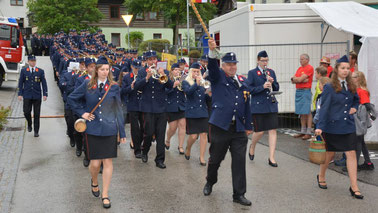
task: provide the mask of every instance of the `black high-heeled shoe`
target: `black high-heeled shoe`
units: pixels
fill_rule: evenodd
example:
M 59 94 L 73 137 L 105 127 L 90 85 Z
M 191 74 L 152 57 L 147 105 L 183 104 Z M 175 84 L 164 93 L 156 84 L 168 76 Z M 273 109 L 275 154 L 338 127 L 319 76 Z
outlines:
M 200 165 L 202 166 L 206 166 L 206 162 L 204 163 L 201 162 L 201 158 L 199 158 Z
M 357 196 L 356 192 L 362 193 L 359 191 L 353 191 L 350 186 L 349 190 L 351 194 L 351 196 L 355 197 L 357 199 L 363 199 L 364 197 L 362 194 L 358 195 Z
M 108 197 L 104 197 L 103 199 L 102 197 L 103 206 L 103 207 L 107 209 L 111 207 L 111 203 L 109 198 Z M 109 202 L 110 203 L 106 204 L 103 202 L 104 200 L 108 200 Z
M 321 183 L 326 183 L 326 181 L 319 181 L 319 175 L 317 175 L 317 180 L 319 188 L 323 189 L 327 189 L 327 185 L 326 184 L 324 185 L 319 184 Z
M 254 154 L 252 155 L 250 154 L 250 150 L 252 143 L 249 148 L 248 155 L 249 153 L 249 158 L 252 162 L 254 159 Z
M 190 158 L 190 154 L 188 157 L 186 154 L 187 147 L 185 150 L 184 156 L 186 160 L 189 160 Z
M 180 155 L 184 155 L 185 153 L 186 152 L 181 152 L 180 148 L 181 149 L 182 148 L 183 150 L 183 147 L 178 147 L 179 153 Z
M 276 163 L 272 163 L 270 159 L 268 159 L 268 162 L 270 166 L 274 167 L 278 167 L 278 164 Z
M 171 147 L 167 145 L 167 142 L 166 140 L 165 145 L 166 150 L 169 150 L 170 148 Z M 171 142 L 168 143 L 169 145 L 170 143 Z
M 93 181 L 91 178 L 91 184 L 92 190 L 91 190 L 93 195 L 96 197 L 99 197 L 100 193 L 100 190 L 96 191 L 95 191 L 92 189 L 98 187 L 98 185 L 93 185 Z

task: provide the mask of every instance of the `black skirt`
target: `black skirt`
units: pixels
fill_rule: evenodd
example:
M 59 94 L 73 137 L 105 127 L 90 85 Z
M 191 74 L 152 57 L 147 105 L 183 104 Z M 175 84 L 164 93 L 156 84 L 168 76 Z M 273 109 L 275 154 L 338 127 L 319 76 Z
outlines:
M 166 113 L 167 117 L 168 124 L 170 122 L 171 122 L 184 118 L 185 118 L 185 111 L 181 111 L 177 112 L 168 112 Z
M 186 118 L 186 134 L 190 135 L 191 134 L 197 134 L 204 133 L 208 133 L 209 128 L 208 119 L 209 118 Z
M 345 134 L 339 134 L 323 133 L 323 136 L 326 143 L 326 151 L 339 152 L 355 150 L 356 150 L 357 142 L 357 138 L 355 133 Z
M 115 158 L 117 157 L 117 135 L 111 136 L 98 136 L 86 134 L 86 137 L 85 137 L 87 145 L 87 154 L 90 160 L 102 159 Z
M 268 130 L 277 129 L 278 127 L 278 114 L 276 113 L 265 113 L 261 114 L 252 114 L 253 130 L 255 132 L 267 131 Z

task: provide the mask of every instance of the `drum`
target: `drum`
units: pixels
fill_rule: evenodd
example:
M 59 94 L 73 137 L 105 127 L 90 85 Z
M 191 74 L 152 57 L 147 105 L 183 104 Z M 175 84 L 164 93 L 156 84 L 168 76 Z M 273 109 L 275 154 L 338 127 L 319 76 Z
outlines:
M 86 124 L 86 120 L 82 118 L 81 118 L 77 120 L 76 119 L 74 126 L 74 127 L 77 132 L 81 132 L 80 133 L 85 131 L 87 127 Z

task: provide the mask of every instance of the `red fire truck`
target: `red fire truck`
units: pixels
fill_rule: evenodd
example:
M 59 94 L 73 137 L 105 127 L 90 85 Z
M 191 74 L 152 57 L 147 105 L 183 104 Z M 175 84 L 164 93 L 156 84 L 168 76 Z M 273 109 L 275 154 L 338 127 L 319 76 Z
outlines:
M 16 19 L 9 17 L 4 17 L 0 16 L 0 88 L 4 80 L 5 81 L 17 81 L 21 68 L 25 65 L 24 62 L 25 48 L 24 46 L 22 34 L 19 27 Z

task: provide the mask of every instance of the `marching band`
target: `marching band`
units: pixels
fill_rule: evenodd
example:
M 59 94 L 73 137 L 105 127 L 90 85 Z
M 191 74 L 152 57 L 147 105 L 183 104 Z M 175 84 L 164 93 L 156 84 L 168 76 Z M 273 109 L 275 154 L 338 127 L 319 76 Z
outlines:
M 207 167 L 207 181 L 203 189 L 204 196 L 210 195 L 218 179 L 218 170 L 228 150 L 231 152 L 232 166 L 233 202 L 248 206 L 252 204 L 244 195 L 246 191 L 246 159 L 248 136 L 252 133 L 252 143 L 248 150 L 250 160 L 254 159 L 256 143 L 261 139 L 264 131 L 268 131 L 270 152 L 268 162 L 271 167 L 278 167 L 274 154 L 277 140 L 278 116 L 278 103 L 274 95 L 280 89 L 274 69 L 267 68 L 269 58 L 266 51 L 258 52 L 257 67 L 248 73 L 248 78 L 238 74 L 236 53 L 230 52 L 226 53 L 220 58 L 214 39 L 209 40 L 209 55 L 202 56 L 199 62 L 192 63 L 189 68 L 184 58 L 172 64 L 169 71 L 157 66 L 158 56 L 154 50 L 146 51 L 140 57 L 137 50 L 126 50 L 107 43 L 101 31 L 91 34 L 83 29 L 79 37 L 73 31 L 68 35 L 62 32 L 55 34 L 53 38 L 53 44 L 49 51 L 54 70 L 54 76 L 62 95 L 64 103 L 64 113 L 71 147 L 76 147 L 76 154 L 79 158 L 84 151 L 83 165 L 90 168 L 92 194 L 98 198 L 100 191 L 98 184 L 98 175 L 102 170 L 104 183 L 102 191 L 103 206 L 108 209 L 111 205 L 108 192 L 113 169 L 112 159 L 117 157 L 117 145 L 126 142 L 125 124 L 130 123 L 130 146 L 133 150 L 135 157 L 147 163 L 152 142 L 156 141 L 156 152 L 155 163 L 158 168 L 165 169 L 165 151 L 170 149 L 172 140 L 177 131 L 178 143 L 178 153 L 189 161 L 193 144 L 199 139 L 199 164 Z M 41 91 L 45 100 L 47 96 L 47 87 L 43 69 L 35 67 L 35 56 L 29 56 L 29 68 L 21 70 L 19 99 L 24 98 L 24 110 L 28 125 L 28 130 L 33 131 L 30 113 L 32 105 L 35 111 L 34 126 L 35 136 L 38 137 Z M 339 139 L 338 133 L 346 134 L 342 140 L 350 140 L 354 133 L 353 124 L 349 124 L 350 130 L 331 131 L 333 123 L 327 123 L 326 114 L 321 113 L 317 133 L 324 133 L 326 138 Z M 351 100 L 345 103 L 350 105 L 346 111 L 357 107 L 358 99 L 345 70 L 343 76 L 337 72 L 339 78 L 347 79 L 347 90 L 342 84 L 343 90 L 353 93 L 347 95 Z M 354 167 L 356 163 L 353 159 L 353 168 L 348 163 L 348 168 L 351 172 L 352 191 L 355 197 L 362 196 L 358 191 Z M 324 97 L 334 96 L 340 99 L 340 104 L 344 104 L 332 88 L 326 85 Z M 318 178 L 319 184 L 324 182 L 327 165 L 322 165 Z M 327 162 L 331 160 L 334 150 L 344 150 L 344 147 L 338 147 L 327 154 Z M 78 130 L 78 122 L 83 119 L 86 124 L 84 130 Z M 333 76 L 334 88 L 341 90 L 336 76 Z M 206 146 L 210 143 L 209 158 L 206 162 Z M 325 107 L 334 108 L 330 101 L 325 101 Z M 28 84 L 37 89 L 36 95 L 30 90 Z M 352 145 L 344 151 L 353 150 Z M 352 156 L 354 152 L 347 152 L 348 156 Z M 185 134 L 188 135 L 185 147 Z M 217 59 L 222 59 L 220 66 Z

